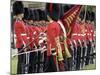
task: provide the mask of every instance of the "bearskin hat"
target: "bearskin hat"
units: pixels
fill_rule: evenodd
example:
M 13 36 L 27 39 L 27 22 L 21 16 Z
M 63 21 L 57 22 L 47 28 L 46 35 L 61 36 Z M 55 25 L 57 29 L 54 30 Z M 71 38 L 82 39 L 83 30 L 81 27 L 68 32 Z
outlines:
M 30 13 L 28 8 L 24 8 L 24 18 L 22 19 L 28 20 L 29 18 Z
M 16 15 L 23 13 L 24 13 L 24 7 L 22 2 L 20 1 L 16 1 L 15 3 L 14 1 L 13 8 L 13 14 Z
M 49 15 L 53 20 L 57 21 L 60 17 L 60 5 L 55 3 L 47 3 L 46 5 L 46 9 L 47 15 Z

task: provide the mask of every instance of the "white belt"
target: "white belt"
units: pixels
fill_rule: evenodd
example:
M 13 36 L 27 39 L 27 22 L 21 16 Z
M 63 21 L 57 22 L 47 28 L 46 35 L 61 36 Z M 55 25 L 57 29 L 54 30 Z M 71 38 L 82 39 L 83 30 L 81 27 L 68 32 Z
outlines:
M 81 34 L 78 34 L 78 36 L 81 36 Z
M 93 32 L 93 30 L 90 31 Z
M 76 34 L 71 34 L 74 35 L 78 35 Z
M 89 33 L 86 35 L 91 35 Z
M 84 36 L 87 34 L 74 34 L 72 35 Z M 90 35 L 90 34 L 89 33 L 89 35 Z
M 81 34 L 81 36 L 85 36 L 87 34 Z
M 89 35 L 91 35 L 90 33 Z
M 21 34 L 21 36 L 26 36 L 28 34 Z M 14 34 L 14 37 L 16 37 L 16 34 Z
M 26 36 L 26 34 L 21 34 L 21 36 Z
M 91 34 L 90 33 L 86 34 L 91 36 Z
M 27 39 L 30 39 L 30 37 L 27 37 Z

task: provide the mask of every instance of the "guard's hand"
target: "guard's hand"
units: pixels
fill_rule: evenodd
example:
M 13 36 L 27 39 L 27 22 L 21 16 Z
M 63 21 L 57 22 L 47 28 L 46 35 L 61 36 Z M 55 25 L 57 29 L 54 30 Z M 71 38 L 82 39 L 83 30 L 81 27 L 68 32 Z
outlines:
M 25 48 L 24 51 L 25 52 L 29 49 Z

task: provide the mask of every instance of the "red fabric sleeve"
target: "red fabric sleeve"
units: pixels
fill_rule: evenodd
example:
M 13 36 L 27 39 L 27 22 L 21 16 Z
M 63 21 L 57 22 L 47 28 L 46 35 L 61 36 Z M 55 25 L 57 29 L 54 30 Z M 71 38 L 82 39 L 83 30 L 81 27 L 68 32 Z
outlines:
M 27 36 L 21 36 L 21 34 L 26 34 L 26 32 L 24 24 L 21 22 L 16 22 L 15 25 L 15 32 L 17 40 L 17 45 L 19 46 L 23 44 L 23 40 L 26 44 L 27 42 Z

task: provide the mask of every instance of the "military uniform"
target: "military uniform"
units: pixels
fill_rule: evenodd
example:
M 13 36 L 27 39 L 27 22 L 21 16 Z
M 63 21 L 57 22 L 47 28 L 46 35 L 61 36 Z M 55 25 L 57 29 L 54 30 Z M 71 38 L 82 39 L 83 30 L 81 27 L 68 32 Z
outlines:
M 94 32 L 94 28 L 92 23 L 89 22 L 93 20 L 93 18 L 91 16 L 93 15 L 91 13 L 87 13 L 87 18 L 86 16 L 87 23 L 87 27 L 86 25 L 87 31 L 86 35 L 87 39 L 87 55 L 85 65 L 88 65 L 90 62 L 93 63 L 93 59 L 94 51 L 94 42 L 93 42 L 95 39 Z
M 26 28 L 25 24 L 22 19 L 16 18 L 16 20 L 14 24 L 14 29 L 16 36 L 16 48 L 18 49 L 18 53 L 24 52 L 24 50 L 22 50 L 24 46 L 25 47 L 28 42 L 27 39 Z M 16 1 L 13 5 L 13 12 L 15 16 L 20 15 L 18 14 L 22 15 L 24 12 L 23 5 L 21 1 Z M 25 60 L 24 59 L 25 57 L 23 53 L 22 55 L 18 55 L 18 61 L 17 70 L 17 74 L 23 74 L 24 72 L 24 68 Z M 19 16 L 22 18 L 24 17 Z
M 60 12 L 58 12 L 60 10 L 59 5 L 60 4 L 56 5 L 58 4 L 51 4 L 53 3 L 49 4 L 48 2 L 47 7 L 47 12 L 48 16 L 53 20 L 48 24 L 47 29 L 47 49 L 48 63 L 48 67 L 47 71 L 50 72 L 55 72 L 61 70 L 59 69 L 60 67 L 60 62 L 62 64 L 61 60 L 62 61 L 63 60 L 62 51 L 61 49 L 59 37 L 60 37 L 60 27 L 59 23 L 55 22 L 59 19 L 59 16 Z M 58 10 L 58 11 L 54 11 L 57 10 Z M 58 55 L 58 59 L 57 57 Z
M 56 50 L 56 42 L 55 42 L 55 38 L 59 36 L 59 32 L 57 28 L 58 27 L 58 24 L 56 22 L 53 22 L 48 25 L 48 27 L 47 27 L 47 38 L 48 38 L 48 41 L 47 41 L 48 43 L 47 43 L 49 45 L 49 47 L 47 46 L 48 47 L 47 56 L 49 56 L 48 58 L 50 58 L 51 55 L 52 55 L 51 49 L 53 49 Z M 55 67 L 55 70 L 56 70 L 56 67 Z M 53 62 L 52 60 L 51 62 Z M 56 63 L 54 63 L 55 65 Z M 55 28 L 55 29 L 54 29 Z M 53 30 L 52 29 L 53 29 Z M 52 31 L 52 32 L 51 32 Z M 56 52 L 55 52 L 56 53 Z
M 37 36 L 35 36 L 36 33 L 35 28 L 34 30 L 32 25 L 35 20 L 35 16 L 33 11 L 30 9 L 29 20 L 28 18 L 29 26 L 28 24 L 29 34 L 29 41 L 30 45 L 28 46 L 30 46 L 30 50 L 33 51 L 31 50 L 37 49 L 36 46 L 36 42 L 35 41 Z M 37 62 L 37 52 L 31 52 L 30 51 L 29 62 L 29 68 L 28 73 L 36 73 L 37 71 L 37 64 L 36 66 Z
M 72 53 L 73 57 L 74 60 L 73 60 L 75 67 L 74 67 L 76 71 L 78 69 L 80 61 L 79 62 L 80 57 L 79 59 L 79 53 L 77 49 L 77 48 L 79 44 L 78 43 L 79 35 L 78 37 L 80 30 L 79 32 L 80 27 L 79 29 L 80 24 L 76 22 L 73 28 L 73 30 L 71 35 L 71 39 L 72 45 L 71 43 L 73 50 L 73 55 Z

